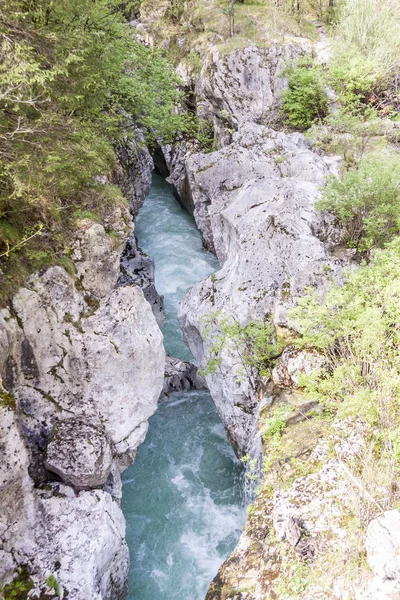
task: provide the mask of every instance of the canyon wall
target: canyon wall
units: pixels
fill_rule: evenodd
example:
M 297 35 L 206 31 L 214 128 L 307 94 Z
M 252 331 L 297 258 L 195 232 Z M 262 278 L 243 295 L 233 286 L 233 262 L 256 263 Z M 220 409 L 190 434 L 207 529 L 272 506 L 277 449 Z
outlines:
M 125 521 L 119 506 L 121 495 L 120 472 L 133 462 L 137 447 L 145 437 L 149 417 L 154 413 L 163 385 L 165 355 L 161 333 L 149 303 L 137 285 L 116 285 L 120 275 L 120 257 L 134 226 L 128 205 L 111 208 L 101 224 L 82 218 L 72 244 L 76 273 L 71 275 L 58 265 L 33 275 L 14 297 L 10 306 L 0 311 L 0 434 L 3 457 L 0 469 L 0 579 L 5 585 L 2 594 L 9 599 L 19 592 L 33 598 L 116 599 L 125 598 L 129 558 L 125 537 Z M 139 150 L 133 142 L 122 148 L 121 168 L 115 176 L 130 200 L 132 213 L 136 213 L 150 187 L 152 162 L 146 150 Z

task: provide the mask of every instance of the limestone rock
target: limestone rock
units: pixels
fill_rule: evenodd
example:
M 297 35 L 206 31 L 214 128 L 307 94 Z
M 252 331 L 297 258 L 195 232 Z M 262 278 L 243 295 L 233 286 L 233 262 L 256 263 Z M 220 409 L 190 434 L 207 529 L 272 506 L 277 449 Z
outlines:
M 262 319 L 270 313 L 277 325 L 295 327 L 294 323 L 288 323 L 288 310 L 309 285 L 316 286 L 322 292 L 329 284 L 331 276 L 339 280 L 345 261 L 330 255 L 329 246 L 320 239 L 325 226 L 322 216 L 313 207 L 319 195 L 319 188 L 336 165 L 315 153 L 306 139 L 299 133 L 288 134 L 250 123 L 239 126 L 231 144 L 213 153 L 192 155 L 185 162 L 194 205 L 194 216 L 207 247 L 215 252 L 221 264 L 221 270 L 211 277 L 195 286 L 182 301 L 179 316 L 185 338 L 198 364 L 204 366 L 213 339 L 204 335 L 204 316 L 222 310 L 225 315 L 244 325 L 251 320 Z M 245 453 L 253 436 L 257 433 L 256 418 L 258 402 L 253 389 L 240 375 L 240 358 L 225 351 L 218 373 L 207 376 L 207 383 L 223 421 L 233 440 Z
M 174 392 L 181 391 L 185 391 L 191 389 L 202 389 L 206 386 L 204 378 L 198 373 L 198 368 L 193 364 L 167 355 L 166 360 L 163 394 L 167 395 Z
M 33 538 L 25 535 L 32 525 L 32 519 L 35 512 L 35 500 L 33 483 L 28 474 L 28 469 L 30 457 L 17 425 L 17 420 L 13 410 L 0 405 L 0 447 L 1 451 L 0 474 L 0 581 L 4 582 L 7 576 L 14 571 L 18 563 L 15 553 L 19 551 L 25 555 L 33 552 L 35 547 Z
M 129 554 L 125 539 L 125 524 L 123 515 L 119 507 L 109 494 L 100 490 L 70 494 L 71 488 L 53 484 L 53 490 L 38 493 L 38 510 L 41 517 L 42 527 L 37 529 L 36 540 L 38 551 L 32 562 L 32 576 L 36 589 L 40 590 L 44 588 L 45 578 L 42 574 L 53 574 L 65 597 L 81 600 L 123 600 L 126 596 L 127 577 L 129 566 Z
M 287 88 L 287 80 L 282 75 L 288 61 L 298 59 L 302 54 L 311 52 L 311 46 L 304 40 L 302 46 L 298 44 L 288 44 L 282 45 L 274 43 L 268 48 L 262 49 L 252 44 L 247 47 L 235 50 L 226 55 L 217 51 L 213 52 L 205 62 L 195 88 L 198 101 L 198 112 L 200 117 L 207 117 L 213 120 L 216 139 L 220 146 L 224 146 L 230 143 L 232 130 L 237 129 L 239 125 L 250 122 L 260 123 L 271 112 L 271 108 L 275 105 L 283 89 Z
M 400 512 L 396 510 L 386 512 L 381 516 L 371 521 L 367 531 L 366 546 L 368 563 L 375 574 L 384 581 L 387 579 L 392 581 L 396 581 L 399 587 L 398 590 L 400 593 Z
M 0 579 L 7 584 L 17 576 L 19 566 L 28 564 L 37 595 L 48 593 L 45 582 L 50 573 L 75 599 L 119 600 L 123 598 L 129 561 L 124 536 L 124 521 L 119 506 L 112 498 L 120 495 L 119 472 L 131 462 L 147 430 L 147 420 L 154 413 L 163 384 L 164 370 L 164 352 L 161 333 L 141 290 L 136 286 L 118 288 L 96 302 L 88 304 L 86 292 L 77 290 L 72 277 L 59 267 L 54 267 L 32 277 L 14 297 L 12 310 L 0 310 L 0 378 L 16 409 L 1 408 L 0 438 L 4 457 L 0 465 L 0 500 L 1 508 Z M 50 443 L 47 465 L 77 488 L 107 483 L 107 491 L 82 491 L 77 497 L 73 489 L 65 485 L 44 493 L 49 484 L 48 472 L 44 468 L 45 451 L 56 421 L 66 425 L 60 445 Z M 93 437 L 92 423 L 97 423 L 93 447 L 86 442 Z M 115 456 L 109 478 L 111 455 Z
M 119 161 L 119 166 L 114 175 L 114 181 L 121 189 L 124 196 L 128 199 L 132 215 L 135 218 L 146 197 L 151 187 L 151 183 L 152 171 L 154 167 L 153 161 L 143 139 L 143 134 L 132 125 L 131 120 L 127 116 L 126 134 L 125 138 L 119 145 L 117 149 Z
M 292 516 L 290 515 L 287 519 L 284 526 L 285 538 L 290 545 L 295 547 L 301 539 L 302 533 L 297 520 Z
M 158 324 L 161 325 L 165 319 L 165 315 L 163 305 L 163 297 L 159 295 L 155 287 L 155 283 L 154 262 L 152 258 L 142 252 L 138 246 L 136 238 L 134 233 L 132 233 L 126 245 L 123 253 L 121 257 L 120 270 L 120 274 L 117 285 L 121 286 L 135 284 L 141 288 L 146 299 L 149 303 Z
M 301 375 L 309 375 L 313 372 L 321 369 L 325 362 L 324 357 L 314 350 L 302 350 L 292 347 L 287 347 L 282 354 L 272 372 L 272 379 L 275 384 L 282 387 L 288 387 L 297 386 Z
M 125 244 L 127 236 L 132 229 L 132 225 L 128 207 L 119 207 L 114 209 L 113 214 L 109 216 L 109 223 L 106 231 L 105 224 L 95 223 L 88 219 L 81 219 L 73 244 L 72 258 L 76 267 L 78 276 L 84 288 L 97 297 L 104 297 L 115 284 L 119 275 L 120 255 Z
M 74 418 L 57 422 L 53 430 L 46 452 L 45 466 L 49 470 L 59 475 L 65 483 L 71 485 L 77 489 L 84 489 L 102 486 L 106 481 L 111 469 L 113 456 L 110 443 L 104 429 L 100 423 L 96 424 L 86 422 L 81 419 Z
M 128 207 L 121 201 L 103 212 L 101 224 L 84 217 L 78 224 L 72 245 L 77 277 L 73 278 L 62 267 L 54 267 L 31 276 L 14 297 L 11 308 L 0 310 L 0 527 L 0 585 L 17 584 L 22 572 L 32 589 L 29 595 L 35 598 L 62 597 L 77 600 L 121 600 L 125 599 L 129 554 L 124 537 L 125 523 L 118 502 L 121 496 L 120 472 L 131 463 L 147 429 L 147 421 L 156 409 L 163 383 L 165 354 L 160 330 L 142 291 L 134 284 L 113 290 L 120 273 L 120 253 L 133 227 Z M 140 133 L 131 127 L 119 150 L 120 164 L 112 180 L 120 185 L 130 201 L 132 212 L 136 214 L 150 188 L 153 163 L 148 151 L 139 143 Z M 45 467 L 51 469 L 71 485 L 53 482 L 55 477 Z M 107 183 L 107 177 L 97 177 L 97 184 Z M 91 486 L 102 486 L 103 490 L 88 491 Z M 56 423 L 55 436 L 50 438 Z

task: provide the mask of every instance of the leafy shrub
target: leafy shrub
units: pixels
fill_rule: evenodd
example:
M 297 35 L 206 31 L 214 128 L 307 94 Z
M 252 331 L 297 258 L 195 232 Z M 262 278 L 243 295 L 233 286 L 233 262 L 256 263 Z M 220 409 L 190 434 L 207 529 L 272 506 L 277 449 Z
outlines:
M 325 82 L 323 73 L 319 66 L 314 61 L 308 57 L 304 57 L 295 64 L 286 69 L 284 74 L 288 77 L 289 88 L 283 93 L 282 102 L 282 113 L 290 125 L 301 130 L 307 130 L 317 119 L 322 119 L 326 116 L 328 108 L 328 99 L 325 87 Z
M 57 596 L 61 596 L 61 590 L 60 585 L 54 575 L 51 575 L 47 577 L 46 582 L 47 586 L 52 590 L 54 591 Z
M 350 112 L 342 107 L 339 110 L 329 114 L 323 126 L 317 125 L 310 130 L 307 135 L 314 144 L 322 148 L 323 151 L 328 153 L 339 154 L 343 157 L 346 167 L 351 167 L 357 165 L 366 152 L 371 152 L 376 146 L 376 140 L 378 136 L 382 141 L 382 146 L 386 145 L 386 135 L 385 126 L 381 119 L 379 119 L 376 111 L 371 108 L 366 108 L 362 114 Z
M 7 584 L 4 588 L 3 592 L 5 600 L 27 600 L 29 592 L 33 589 L 34 585 L 29 573 L 28 569 L 25 565 L 21 567 L 11 583 Z
M 381 247 L 395 236 L 400 233 L 400 154 L 383 151 L 367 154 L 361 159 L 358 166 L 348 170 L 341 179 L 332 177 L 328 182 L 323 192 L 323 198 L 317 203 L 317 208 L 329 211 L 337 217 L 342 228 L 343 242 L 349 246 L 361 251 L 367 251 L 376 246 Z
M 236 359 L 236 375 L 249 381 L 254 390 L 259 376 L 269 376 L 271 369 L 275 363 L 275 359 L 281 354 L 283 347 L 282 341 L 276 338 L 275 329 L 271 321 L 254 321 L 242 326 L 237 320 L 224 315 L 220 311 L 204 316 L 203 321 L 206 325 L 203 335 L 206 339 L 211 338 L 213 343 L 209 350 L 207 364 L 202 373 L 206 375 L 214 372 L 221 367 L 223 354 L 227 353 L 230 357 Z
M 280 438 L 286 426 L 287 420 L 288 415 L 292 412 L 292 407 L 285 404 L 277 405 L 272 408 L 270 416 L 264 421 L 262 429 L 264 441 L 270 438 L 275 438 L 276 442 Z
M 95 212 L 106 203 L 116 201 L 111 186 L 96 184 L 95 176 L 111 174 L 115 164 L 114 143 L 123 139 L 132 122 L 143 129 L 150 143 L 156 139 L 172 140 L 178 131 L 184 131 L 187 125 L 186 117 L 174 110 L 182 98 L 176 87 L 177 77 L 160 50 L 143 46 L 134 39 L 118 0 L 65 0 L 26 2 L 22 0 L 12 0 L 2 4 L 0 27 L 0 268 L 7 279 L 21 283 L 10 253 L 18 250 L 22 274 L 32 269 L 23 249 L 28 245 L 32 251 L 48 251 L 56 257 L 62 253 L 73 223 L 73 212 L 77 207 Z
M 393 501 L 393 493 L 397 498 L 398 490 L 395 482 L 400 473 L 399 448 L 400 407 L 400 354 L 398 350 L 400 342 L 400 238 L 396 238 L 385 250 L 377 250 L 370 264 L 348 274 L 342 286 L 334 285 L 321 304 L 316 294 L 311 294 L 301 299 L 291 314 L 303 336 L 298 342 L 299 346 L 315 347 L 325 354 L 327 366 L 318 373 L 303 377 L 301 382 L 309 396 L 321 402 L 331 410 L 354 421 L 360 418 L 366 426 L 371 445 L 367 447 L 369 470 L 372 480 L 368 484 L 387 506 Z M 358 469 L 364 470 L 363 458 L 360 454 Z
M 376 0 L 345 0 L 339 9 L 338 20 L 336 27 L 336 41 L 335 54 L 330 68 L 334 83 L 339 94 L 348 107 L 361 108 L 369 99 L 371 93 L 379 94 L 390 87 L 391 81 L 395 79 L 399 71 L 400 65 L 400 5 L 397 0 L 380 0 L 378 5 Z
M 359 112 L 363 110 L 367 104 L 369 96 L 373 90 L 379 91 L 387 85 L 385 79 L 379 77 L 375 71 L 373 61 L 362 53 L 355 47 L 352 52 L 348 52 L 348 47 L 337 43 L 334 57 L 329 66 L 329 75 L 333 86 L 337 92 L 342 103 L 346 108 L 347 111 L 354 111 Z

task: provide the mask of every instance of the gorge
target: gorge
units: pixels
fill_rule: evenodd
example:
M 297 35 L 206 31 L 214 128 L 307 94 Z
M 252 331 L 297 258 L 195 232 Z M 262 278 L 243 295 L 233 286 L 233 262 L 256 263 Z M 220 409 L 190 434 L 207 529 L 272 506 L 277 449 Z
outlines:
M 0 453 L 0 600 L 15 600 L 396 600 L 400 600 L 400 333 L 400 173 L 399 134 L 400 8 L 394 0 L 329 0 L 313 1 L 149 0 L 122 4 L 117 0 L 9 1 L 0 14 Z M 246 510 L 244 490 L 250 483 L 255 493 Z
M 245 520 L 242 474 L 240 464 L 228 442 L 208 391 L 204 389 L 173 393 L 169 398 L 161 398 L 159 408 L 151 419 L 145 442 L 141 445 L 134 463 L 123 475 L 122 507 L 127 523 L 127 540 L 131 553 L 130 589 L 128 598 L 146 600 L 152 599 L 201 600 L 205 595 L 210 581 L 215 575 L 220 565 L 234 548 Z M 193 360 L 183 341 L 177 318 L 178 303 L 191 286 L 218 267 L 216 259 L 202 248 L 201 239 L 193 220 L 177 203 L 161 178 L 155 174 L 151 190 L 138 214 L 135 231 L 140 249 L 155 259 L 155 288 L 163 296 L 166 319 L 162 327 L 165 349 L 170 355 L 183 360 Z

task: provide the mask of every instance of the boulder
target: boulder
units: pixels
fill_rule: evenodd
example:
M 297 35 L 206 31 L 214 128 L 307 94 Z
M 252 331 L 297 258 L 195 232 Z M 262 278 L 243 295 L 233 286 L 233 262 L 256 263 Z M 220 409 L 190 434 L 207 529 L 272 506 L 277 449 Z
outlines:
M 53 430 L 46 452 L 45 467 L 60 476 L 65 483 L 71 485 L 77 489 L 85 489 L 103 486 L 111 470 L 113 457 L 110 442 L 104 428 L 100 423 L 96 424 L 73 418 L 57 422 Z

